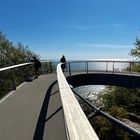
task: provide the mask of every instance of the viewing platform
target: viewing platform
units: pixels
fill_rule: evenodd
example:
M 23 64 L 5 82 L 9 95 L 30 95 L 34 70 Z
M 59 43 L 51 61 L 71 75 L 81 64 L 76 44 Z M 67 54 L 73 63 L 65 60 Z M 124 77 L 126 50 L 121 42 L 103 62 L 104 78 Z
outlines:
M 84 61 L 84 62 L 67 62 L 67 72 L 63 72 L 61 68 L 61 64 L 57 65 L 57 69 L 55 73 L 41 75 L 36 79 L 26 82 L 21 83 L 17 88 L 15 85 L 14 78 L 12 75 L 14 86 L 16 89 L 5 96 L 0 102 L 0 123 L 1 121 L 0 130 L 0 139 L 5 140 L 69 140 L 99 140 L 99 139 L 96 133 L 86 117 L 77 100 L 72 89 L 74 87 L 85 85 L 93 85 L 98 84 L 111 85 L 129 87 L 140 87 L 140 77 L 139 73 L 131 73 L 131 66 L 134 62 L 128 62 L 128 72 L 123 72 L 115 68 L 115 63 L 119 63 L 121 62 L 107 61 L 99 61 L 99 63 L 106 63 L 104 71 L 97 70 L 93 70 L 89 64 L 96 63 L 98 62 Z M 107 114 L 78 95 L 79 97 L 91 107 L 92 107 L 95 114 L 97 113 L 109 120 L 113 123 L 128 131 L 132 134 L 136 135 L 136 137 L 140 138 L 140 132 Z M 11 71 L 13 75 L 13 69 L 21 66 L 21 67 L 26 66 L 32 64 L 23 64 L 19 65 L 0 69 L 0 72 L 3 71 L 12 69 Z M 80 63 L 79 69 L 75 68 L 76 63 Z M 85 70 L 81 70 L 81 63 L 83 63 L 84 69 Z M 73 65 L 74 70 L 72 73 L 72 66 Z M 111 63 L 111 66 L 108 64 Z

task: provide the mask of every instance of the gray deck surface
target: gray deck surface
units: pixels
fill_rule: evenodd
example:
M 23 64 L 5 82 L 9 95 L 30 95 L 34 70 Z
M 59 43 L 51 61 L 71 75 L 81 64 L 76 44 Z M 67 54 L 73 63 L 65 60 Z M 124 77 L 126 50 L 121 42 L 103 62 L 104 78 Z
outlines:
M 0 140 L 66 140 L 66 136 L 64 123 L 64 119 L 62 106 L 60 97 L 58 89 L 58 85 L 56 79 L 56 74 L 49 74 L 47 75 L 43 75 L 39 76 L 39 78 L 32 81 L 33 82 L 28 82 L 26 83 L 22 86 L 13 94 L 3 102 L 0 105 Z

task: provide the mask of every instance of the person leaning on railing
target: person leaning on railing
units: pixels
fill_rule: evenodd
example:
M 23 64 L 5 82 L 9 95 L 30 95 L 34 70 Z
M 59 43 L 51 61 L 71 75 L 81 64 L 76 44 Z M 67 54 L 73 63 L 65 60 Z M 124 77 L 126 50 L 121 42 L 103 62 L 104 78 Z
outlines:
M 61 63 L 63 63 L 61 66 L 63 73 L 65 71 L 66 67 L 66 59 L 64 55 L 63 55 L 60 60 Z

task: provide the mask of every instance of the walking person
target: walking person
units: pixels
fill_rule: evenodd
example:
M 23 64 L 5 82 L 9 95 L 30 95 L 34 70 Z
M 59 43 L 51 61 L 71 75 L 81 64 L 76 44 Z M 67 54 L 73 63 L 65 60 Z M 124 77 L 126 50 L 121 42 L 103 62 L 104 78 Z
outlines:
M 66 59 L 64 55 L 63 55 L 60 60 L 61 63 L 63 63 L 61 66 L 63 73 L 65 71 L 66 67 Z

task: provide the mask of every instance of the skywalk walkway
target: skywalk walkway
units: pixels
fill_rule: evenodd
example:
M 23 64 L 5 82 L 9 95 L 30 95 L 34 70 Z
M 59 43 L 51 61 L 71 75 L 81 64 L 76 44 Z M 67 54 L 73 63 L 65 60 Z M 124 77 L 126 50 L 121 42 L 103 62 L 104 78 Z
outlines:
M 64 121 L 63 110 L 60 98 L 56 75 L 57 74 L 49 74 L 47 75 L 43 75 L 39 76 L 39 78 L 34 80 L 30 82 L 25 83 L 13 93 L 13 94 L 0 104 L 0 139 L 3 140 L 66 140 L 66 135 Z
M 79 139 L 80 140 L 98 140 L 98 137 L 81 108 L 73 93 L 72 88 L 83 85 L 93 85 L 97 84 L 110 85 L 122 86 L 127 87 L 140 87 L 140 76 L 131 74 L 132 64 L 138 62 L 132 62 L 126 61 L 128 68 L 129 73 L 122 73 L 119 69 L 115 67 L 115 63 L 120 63 L 119 61 L 97 61 L 105 64 L 105 69 L 102 73 L 97 69 L 91 69 L 91 66 L 95 66 L 92 64 L 98 62 L 96 61 L 86 61 L 82 62 L 79 64 L 83 63 L 84 68 L 82 74 L 81 69 L 77 70 L 73 70 L 75 63 L 79 63 L 77 62 L 67 63 L 68 69 L 68 73 L 62 73 L 61 64 L 57 65 L 57 75 L 55 74 L 42 75 L 37 79 L 30 82 L 24 83 L 13 92 L 9 94 L 10 96 L 5 99 L 0 101 L 0 140 L 50 140 L 64 140 L 68 139 L 75 140 Z M 91 105 L 93 108 L 93 113 L 95 109 L 100 112 L 103 116 L 111 121 L 116 123 L 123 128 L 127 130 L 131 133 L 139 137 L 140 133 L 132 128 L 101 111 L 97 108 Z M 13 86 L 16 88 L 15 78 L 13 73 L 15 68 L 29 65 L 29 66 L 33 63 L 24 63 L 17 65 L 8 67 L 0 69 L 0 73 L 2 71 L 10 70 L 12 75 Z M 113 64 L 111 70 L 109 63 Z M 115 73 L 117 69 L 119 73 Z M 61 94 L 61 99 L 59 98 Z M 61 107 L 63 103 L 63 108 Z M 67 80 L 64 78 L 67 77 Z M 68 78 L 66 75 L 68 74 Z M 123 61 L 121 62 L 126 63 Z

